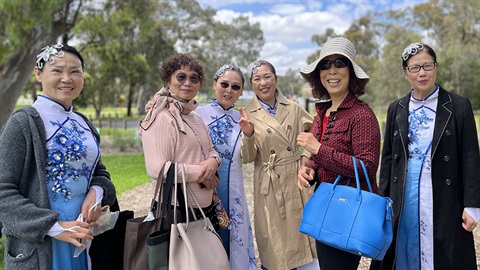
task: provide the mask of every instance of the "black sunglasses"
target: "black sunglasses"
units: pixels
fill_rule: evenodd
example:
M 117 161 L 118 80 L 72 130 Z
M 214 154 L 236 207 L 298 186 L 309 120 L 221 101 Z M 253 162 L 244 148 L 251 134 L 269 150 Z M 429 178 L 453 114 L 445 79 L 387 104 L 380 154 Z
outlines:
M 322 60 L 318 65 L 318 66 L 320 70 L 327 70 L 331 68 L 332 64 L 337 68 L 343 68 L 348 66 L 350 62 L 347 57 L 341 57 L 332 61 L 328 60 Z
M 241 88 L 241 86 L 232 84 L 230 86 L 230 84 L 225 82 L 221 82 L 220 85 L 222 88 L 227 89 L 230 87 L 231 87 L 231 89 L 235 91 L 239 91 Z
M 185 83 L 187 79 L 187 75 L 184 73 L 178 73 L 176 76 L 176 80 L 180 83 Z M 189 77 L 188 76 L 189 81 L 193 84 L 196 84 L 200 82 L 200 80 L 199 76 L 195 74 Z

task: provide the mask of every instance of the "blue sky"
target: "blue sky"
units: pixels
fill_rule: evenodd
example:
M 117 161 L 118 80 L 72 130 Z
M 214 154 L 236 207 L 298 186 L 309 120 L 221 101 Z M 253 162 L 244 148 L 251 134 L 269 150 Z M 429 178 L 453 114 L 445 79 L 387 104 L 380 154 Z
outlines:
M 265 44 L 262 48 L 260 58 L 270 61 L 276 68 L 279 75 L 283 75 L 289 68 L 298 69 L 306 65 L 306 57 L 319 48 L 310 41 L 313 34 L 323 34 L 327 28 L 333 28 L 338 35 L 347 30 L 353 20 L 358 19 L 369 11 L 396 9 L 421 3 L 428 0 L 323 0 L 319 1 L 297 0 L 197 0 L 204 7 L 208 6 L 217 10 L 216 20 L 227 22 L 240 15 L 248 16 L 251 23 L 259 22 L 264 34 Z

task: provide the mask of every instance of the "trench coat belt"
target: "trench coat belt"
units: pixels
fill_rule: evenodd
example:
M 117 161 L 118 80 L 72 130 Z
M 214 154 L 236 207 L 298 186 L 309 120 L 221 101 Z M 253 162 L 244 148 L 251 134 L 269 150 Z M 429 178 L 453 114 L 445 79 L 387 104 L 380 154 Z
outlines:
M 301 153 L 297 151 L 297 154 L 292 155 L 276 159 L 276 154 L 270 154 L 268 162 L 263 162 L 262 167 L 264 171 L 268 174 L 268 180 L 264 178 L 261 179 L 260 190 L 260 194 L 264 195 L 268 195 L 271 182 L 273 189 L 279 210 L 280 216 L 282 219 L 286 218 L 286 214 L 285 203 L 283 194 L 283 190 L 280 182 L 278 181 L 276 172 L 275 171 L 275 166 L 285 165 L 291 163 L 296 162 L 301 159 Z

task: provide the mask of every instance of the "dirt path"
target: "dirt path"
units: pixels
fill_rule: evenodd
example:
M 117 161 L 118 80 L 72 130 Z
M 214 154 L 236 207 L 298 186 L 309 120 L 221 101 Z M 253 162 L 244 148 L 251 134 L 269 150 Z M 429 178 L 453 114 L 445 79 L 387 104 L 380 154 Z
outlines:
M 135 217 L 146 215 L 151 201 L 152 195 L 152 183 L 147 183 L 147 184 L 140 186 L 134 188 L 134 189 L 124 192 L 120 198 L 119 196 L 119 202 L 121 209 L 127 209 L 135 211 Z M 253 164 L 247 164 L 243 166 L 245 186 L 249 207 L 250 215 L 252 219 L 252 222 L 254 222 L 253 208 L 253 185 L 252 181 L 253 169 Z M 475 242 L 477 253 L 477 265 L 480 265 L 480 231 L 478 228 L 474 230 Z M 359 270 L 365 270 L 369 268 L 370 263 L 370 259 L 362 258 L 360 263 Z

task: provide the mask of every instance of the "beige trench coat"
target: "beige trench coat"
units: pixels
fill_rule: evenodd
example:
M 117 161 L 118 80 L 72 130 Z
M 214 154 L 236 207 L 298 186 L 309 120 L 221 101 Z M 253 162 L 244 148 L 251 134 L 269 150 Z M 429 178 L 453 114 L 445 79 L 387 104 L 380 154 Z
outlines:
M 297 145 L 296 139 L 300 132 L 310 131 L 312 124 L 312 117 L 301 107 L 297 103 L 287 100 L 277 89 L 277 105 L 276 118 L 272 117 L 262 106 L 255 95 L 246 110 L 250 119 L 254 124 L 254 135 L 249 138 L 243 137 L 242 154 L 243 161 L 248 163 L 254 161 L 254 217 L 255 233 L 261 264 L 269 269 L 292 269 L 311 262 L 316 257 L 315 240 L 299 232 L 299 228 L 305 203 L 312 194 L 312 189 L 304 189 L 300 191 L 297 186 L 297 176 L 301 160 L 301 151 Z

